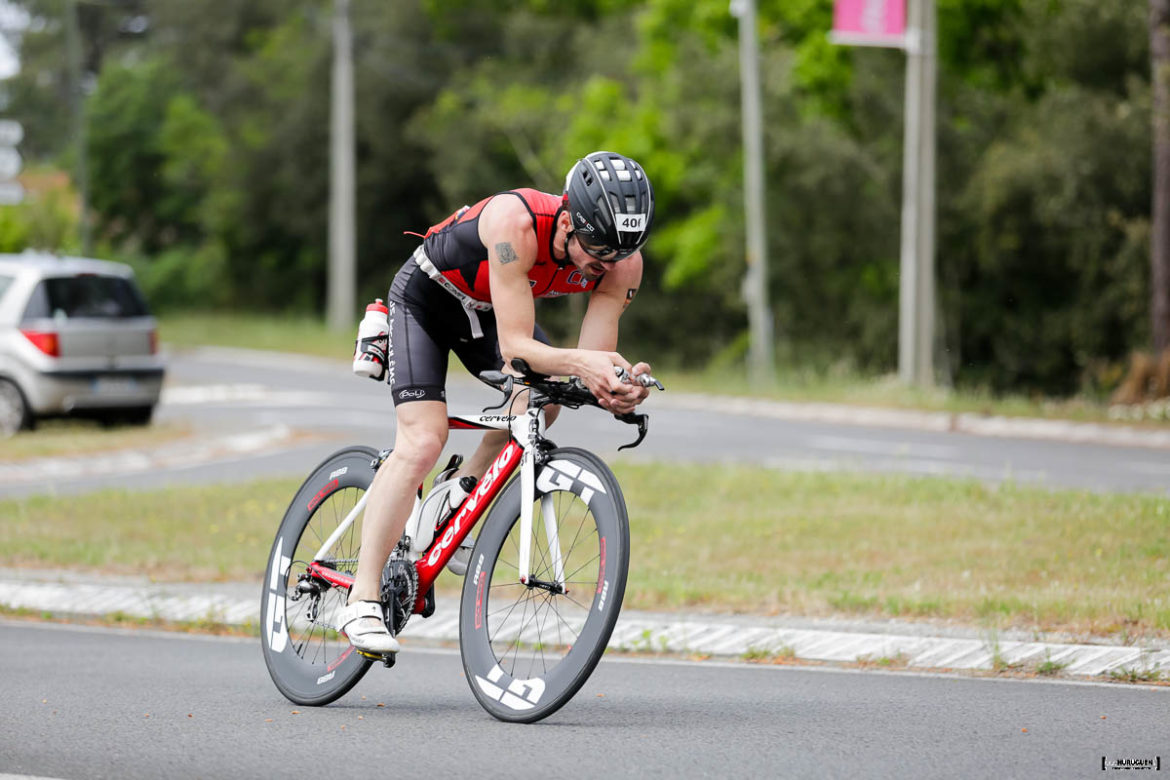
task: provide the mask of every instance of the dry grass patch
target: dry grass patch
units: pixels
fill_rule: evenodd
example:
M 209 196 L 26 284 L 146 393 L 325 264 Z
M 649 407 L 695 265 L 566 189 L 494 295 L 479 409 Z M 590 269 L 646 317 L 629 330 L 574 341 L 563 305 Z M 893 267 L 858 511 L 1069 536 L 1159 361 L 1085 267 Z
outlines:
M 10 438 L 0 440 L 0 464 L 9 464 L 44 457 L 61 457 L 93 454 L 130 449 L 151 448 L 191 438 L 192 431 L 189 425 L 180 423 L 158 423 L 147 426 L 126 426 L 107 428 L 93 421 L 59 419 L 43 421 L 32 431 L 23 431 Z
M 268 551 L 288 503 L 301 482 L 297 480 L 268 480 L 241 485 L 219 485 L 168 489 L 155 492 L 109 490 L 78 496 L 38 496 L 0 502 L 0 558 L 6 565 L 68 568 L 122 574 L 145 574 L 162 581 L 206 581 L 259 580 L 263 575 Z

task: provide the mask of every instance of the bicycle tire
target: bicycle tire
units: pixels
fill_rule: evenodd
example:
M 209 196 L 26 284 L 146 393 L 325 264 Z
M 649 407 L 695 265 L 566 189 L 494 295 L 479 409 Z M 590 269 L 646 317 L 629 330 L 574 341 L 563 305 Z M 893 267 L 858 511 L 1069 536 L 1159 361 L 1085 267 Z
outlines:
M 378 454 L 370 447 L 350 447 L 335 452 L 316 467 L 297 492 L 286 511 L 270 551 L 261 600 L 261 641 L 265 663 L 276 686 L 287 699 L 300 705 L 322 706 L 338 699 L 354 687 L 373 663 L 357 653 L 342 633 L 327 627 L 348 598 L 348 590 L 329 588 L 317 594 L 297 593 L 298 578 L 314 555 L 370 486 L 375 474 L 371 464 Z M 360 545 L 360 517 L 333 547 L 339 553 L 331 558 L 338 569 L 354 573 Z
M 547 495 L 553 502 L 567 594 L 519 583 L 517 566 L 521 485 L 515 478 L 494 505 L 474 546 L 462 591 L 460 621 L 460 648 L 466 676 L 474 696 L 487 712 L 502 721 L 531 723 L 550 716 L 568 702 L 586 682 L 604 652 L 616 622 L 624 596 L 629 560 L 629 527 L 626 507 L 618 482 L 604 462 L 584 449 L 555 449 L 537 474 L 530 581 L 554 581 L 541 503 Z

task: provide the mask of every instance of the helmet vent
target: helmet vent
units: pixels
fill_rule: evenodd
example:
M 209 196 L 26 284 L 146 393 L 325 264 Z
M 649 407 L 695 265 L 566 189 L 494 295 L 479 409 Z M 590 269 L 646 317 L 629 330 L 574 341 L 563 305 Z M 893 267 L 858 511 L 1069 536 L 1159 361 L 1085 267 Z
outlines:
M 645 241 L 654 217 L 654 199 L 648 176 L 638 163 L 619 154 L 608 152 L 594 152 L 579 160 L 566 177 L 565 196 L 571 209 L 576 227 L 589 235 L 593 245 L 611 247 L 618 257 L 625 257 L 637 251 Z

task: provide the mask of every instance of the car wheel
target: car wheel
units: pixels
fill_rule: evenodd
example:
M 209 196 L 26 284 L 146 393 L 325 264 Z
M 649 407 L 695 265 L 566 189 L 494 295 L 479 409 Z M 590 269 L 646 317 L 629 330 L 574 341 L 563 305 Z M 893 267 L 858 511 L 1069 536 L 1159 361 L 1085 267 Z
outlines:
M 13 435 L 23 428 L 31 426 L 31 414 L 20 390 L 15 384 L 7 380 L 0 379 L 0 437 L 8 437 Z

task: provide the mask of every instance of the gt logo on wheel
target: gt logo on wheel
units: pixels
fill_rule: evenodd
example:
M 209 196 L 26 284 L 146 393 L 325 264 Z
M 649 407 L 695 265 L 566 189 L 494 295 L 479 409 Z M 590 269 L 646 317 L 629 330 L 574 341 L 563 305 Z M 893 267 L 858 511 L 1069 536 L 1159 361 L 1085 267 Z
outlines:
M 537 490 L 546 493 L 561 491 L 578 492 L 572 490 L 575 482 L 580 482 L 584 486 L 578 493 L 582 501 L 588 505 L 596 492 L 607 494 L 600 479 L 593 473 L 569 461 L 558 459 L 549 462 L 539 473 L 536 484 Z
M 291 563 L 291 559 L 283 554 L 283 538 L 277 543 L 271 564 L 270 594 L 266 617 L 266 635 L 269 646 L 275 654 L 283 652 L 288 642 L 288 634 L 285 619 L 285 597 L 281 587 Z
M 501 688 L 497 685 L 505 675 L 503 670 L 497 663 L 488 674 L 487 680 L 477 675 L 475 679 L 481 690 L 489 696 L 512 709 L 517 710 L 524 710 L 531 709 L 538 703 L 545 690 L 545 682 L 539 678 L 524 680 L 513 679 L 508 685 L 507 689 Z

